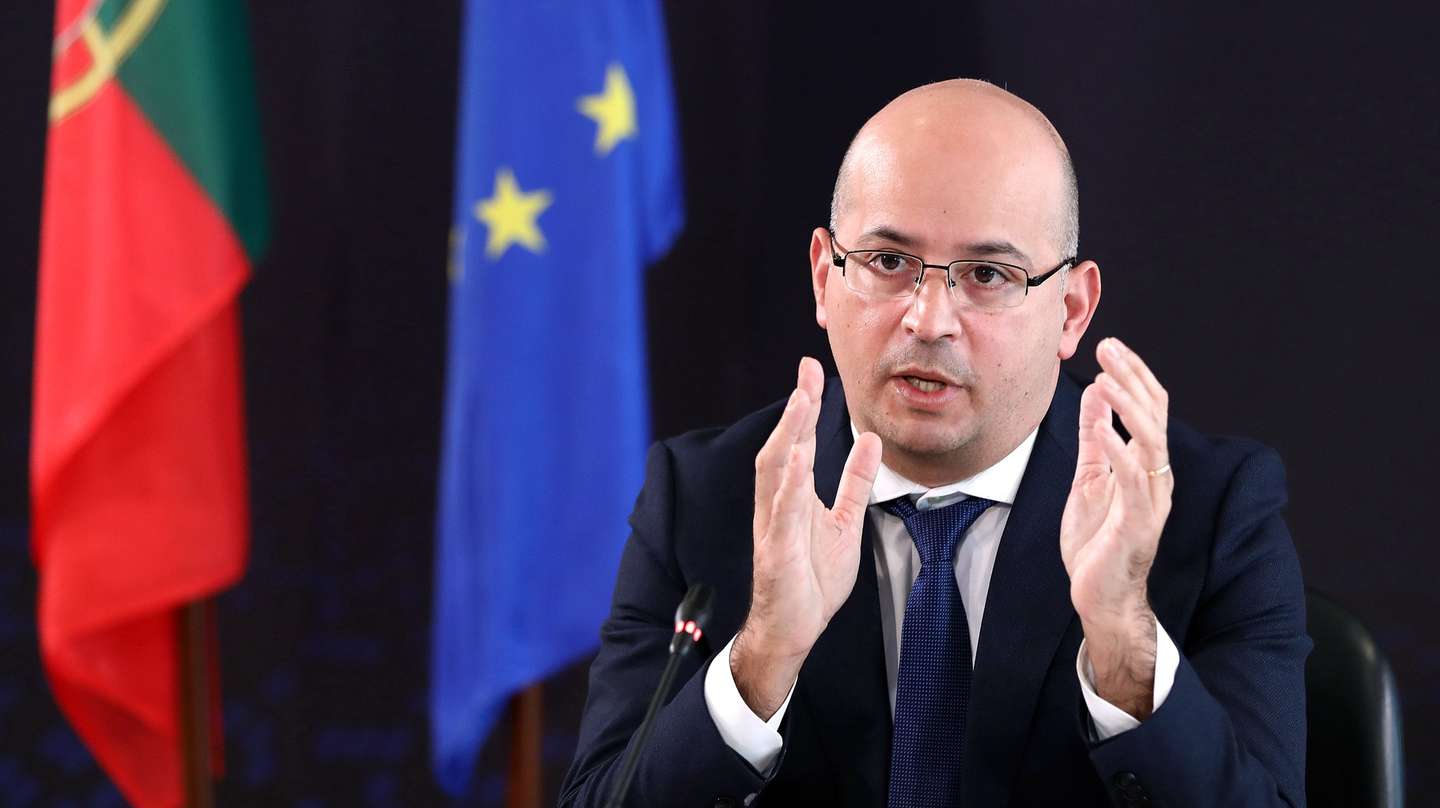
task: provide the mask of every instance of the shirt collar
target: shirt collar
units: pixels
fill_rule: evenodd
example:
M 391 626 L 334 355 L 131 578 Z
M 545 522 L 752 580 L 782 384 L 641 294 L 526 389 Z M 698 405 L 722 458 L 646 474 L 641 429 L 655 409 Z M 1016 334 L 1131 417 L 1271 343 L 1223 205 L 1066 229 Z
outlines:
M 914 498 L 917 508 L 921 510 L 945 506 L 966 497 L 977 497 L 1012 506 L 1038 435 L 1038 425 L 1017 447 L 999 461 L 969 478 L 931 488 L 909 480 L 882 463 L 879 467 L 868 503 L 873 505 L 908 495 Z M 858 439 L 858 432 L 852 420 L 850 424 L 852 437 Z

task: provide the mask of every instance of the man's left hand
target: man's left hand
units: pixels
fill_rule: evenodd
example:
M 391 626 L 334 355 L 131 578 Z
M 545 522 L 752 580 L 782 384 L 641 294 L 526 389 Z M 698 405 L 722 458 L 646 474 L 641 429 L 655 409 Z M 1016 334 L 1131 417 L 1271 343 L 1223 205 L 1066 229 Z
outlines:
M 1071 581 L 1071 601 L 1081 620 L 1097 695 L 1143 722 L 1152 712 L 1156 648 L 1156 620 L 1147 599 L 1147 580 L 1170 507 L 1175 476 L 1170 472 L 1167 440 L 1168 395 L 1139 356 L 1112 337 L 1101 341 L 1096 353 L 1103 370 L 1083 392 L 1080 406 L 1078 463 L 1060 531 L 1061 554 Z M 1112 412 L 1118 415 L 1131 438 L 1127 443 L 1113 427 Z

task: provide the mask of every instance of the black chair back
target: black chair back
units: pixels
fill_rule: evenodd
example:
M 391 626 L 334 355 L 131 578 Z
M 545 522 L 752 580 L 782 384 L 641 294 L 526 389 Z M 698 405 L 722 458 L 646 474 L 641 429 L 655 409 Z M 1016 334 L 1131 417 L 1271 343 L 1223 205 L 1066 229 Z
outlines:
M 1403 808 L 1404 795 L 1401 720 L 1396 685 L 1390 665 L 1369 631 L 1358 620 L 1332 600 L 1316 592 L 1307 591 L 1308 631 L 1315 644 L 1306 669 L 1308 737 L 1307 760 L 1307 789 L 1310 808 Z

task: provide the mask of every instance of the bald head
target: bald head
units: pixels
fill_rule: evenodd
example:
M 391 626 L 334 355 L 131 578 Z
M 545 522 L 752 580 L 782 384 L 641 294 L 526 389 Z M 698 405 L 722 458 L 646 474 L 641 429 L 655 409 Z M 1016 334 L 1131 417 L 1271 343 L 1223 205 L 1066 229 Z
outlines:
M 989 160 L 1008 165 L 1042 163 L 1041 181 L 1054 187 L 1040 190 L 1043 196 L 1053 200 L 1050 213 L 1054 244 L 1061 258 L 1075 255 L 1078 248 L 1079 213 L 1078 186 L 1069 152 L 1058 132 L 1042 113 L 1026 101 L 985 81 L 957 79 L 920 86 L 899 96 L 870 118 L 857 134 L 847 150 L 838 173 L 831 204 L 831 230 L 835 230 L 848 211 L 857 183 L 892 181 L 899 151 L 924 160 Z

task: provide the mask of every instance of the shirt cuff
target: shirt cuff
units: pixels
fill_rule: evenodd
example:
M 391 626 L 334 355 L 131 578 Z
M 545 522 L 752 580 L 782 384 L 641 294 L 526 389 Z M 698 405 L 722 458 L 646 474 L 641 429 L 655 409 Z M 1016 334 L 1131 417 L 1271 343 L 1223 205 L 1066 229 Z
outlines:
M 1083 639 L 1077 654 L 1076 669 L 1085 702 L 1092 721 L 1093 741 L 1103 741 L 1140 726 L 1140 721 L 1102 698 L 1094 691 L 1094 671 L 1087 654 L 1085 641 Z M 1152 713 L 1159 710 L 1172 689 L 1179 662 L 1179 651 L 1157 619 L 1156 657 L 1153 688 Z
M 778 728 L 786 712 L 795 688 L 794 682 L 781 706 L 769 720 L 761 720 L 742 698 L 734 681 L 730 661 L 733 638 L 709 665 L 704 684 L 704 695 L 706 706 L 724 742 L 751 765 L 763 778 L 768 776 L 783 747 L 783 741 Z

